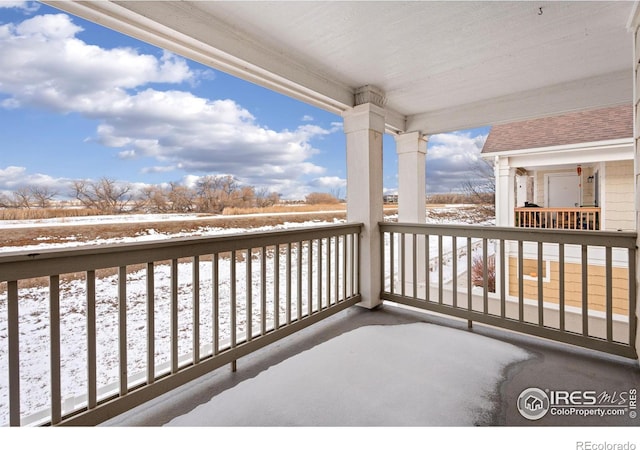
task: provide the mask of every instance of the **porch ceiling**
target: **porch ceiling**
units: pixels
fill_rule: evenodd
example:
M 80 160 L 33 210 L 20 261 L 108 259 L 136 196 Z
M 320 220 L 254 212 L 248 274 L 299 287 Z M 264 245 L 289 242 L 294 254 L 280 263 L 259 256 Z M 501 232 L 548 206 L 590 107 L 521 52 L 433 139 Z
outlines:
M 630 1 L 578 2 L 435 2 L 301 2 L 137 1 L 44 2 L 170 50 L 203 63 L 337 113 L 354 106 L 354 90 L 365 85 L 373 85 L 385 92 L 389 130 L 420 130 L 428 134 L 549 115 L 570 111 L 631 102 L 632 96 L 632 38 L 626 27 L 634 5 Z

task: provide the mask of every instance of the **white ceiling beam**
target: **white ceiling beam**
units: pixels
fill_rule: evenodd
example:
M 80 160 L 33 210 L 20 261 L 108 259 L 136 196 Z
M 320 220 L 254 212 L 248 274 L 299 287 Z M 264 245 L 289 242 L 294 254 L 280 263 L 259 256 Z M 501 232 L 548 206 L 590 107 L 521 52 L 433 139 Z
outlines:
M 283 55 L 264 47 L 236 29 L 232 29 L 215 18 L 194 13 L 192 5 L 169 2 L 159 2 L 65 1 L 44 0 L 46 4 L 144 41 L 237 77 L 257 84 L 337 114 L 352 107 L 354 103 L 354 90 L 293 63 Z M 160 25 L 161 21 L 171 26 Z
M 436 111 L 431 111 L 407 117 L 407 132 L 420 131 L 426 134 L 434 134 L 480 127 L 549 116 L 568 112 L 628 103 L 632 102 L 632 73 L 631 69 L 527 91 Z

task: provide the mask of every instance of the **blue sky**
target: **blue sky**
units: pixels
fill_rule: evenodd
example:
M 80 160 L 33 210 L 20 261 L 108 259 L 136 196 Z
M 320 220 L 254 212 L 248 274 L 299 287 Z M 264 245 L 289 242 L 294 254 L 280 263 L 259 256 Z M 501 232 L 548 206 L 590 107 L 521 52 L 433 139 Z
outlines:
M 0 0 L 0 192 L 9 193 L 26 185 L 46 186 L 62 194 L 68 193 L 72 180 L 109 178 L 137 186 L 175 182 L 192 185 L 203 175 L 232 175 L 244 183 L 281 193 L 283 198 L 298 199 L 314 191 L 346 193 L 346 165 L 345 142 L 341 117 L 249 83 L 38 3 Z M 488 130 L 484 128 L 431 136 L 429 140 L 427 162 L 427 193 L 456 191 L 470 175 L 469 170 L 477 159 Z M 386 135 L 384 141 L 384 188 L 390 192 L 397 188 L 397 159 L 393 137 Z

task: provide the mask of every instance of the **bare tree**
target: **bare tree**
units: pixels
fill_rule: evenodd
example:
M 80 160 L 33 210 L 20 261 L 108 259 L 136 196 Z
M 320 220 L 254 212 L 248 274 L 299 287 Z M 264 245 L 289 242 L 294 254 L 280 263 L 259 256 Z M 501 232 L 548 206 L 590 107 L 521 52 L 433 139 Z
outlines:
M 107 178 L 102 178 L 96 182 L 82 181 L 74 181 L 73 190 L 75 198 L 79 200 L 84 207 L 96 209 L 105 214 L 113 214 L 122 213 L 128 210 L 132 202 L 131 187 L 129 184 L 119 184 L 114 180 Z
M 194 204 L 196 196 L 196 192 L 188 187 L 171 182 L 167 194 L 167 199 L 170 206 L 170 210 L 174 212 L 190 212 L 194 210 Z
M 495 177 L 492 164 L 488 160 L 481 159 L 476 162 L 472 169 L 472 178 L 466 181 L 462 185 L 462 189 L 469 202 L 477 205 L 478 219 L 485 219 L 489 217 L 495 216 Z
M 202 212 L 208 212 L 221 213 L 225 207 L 234 206 L 242 206 L 243 199 L 248 193 L 243 194 L 238 181 L 233 177 L 228 175 L 220 176 L 210 176 L 203 177 L 199 180 L 196 187 L 198 210 Z
M 9 208 L 13 207 L 13 203 L 9 197 L 5 194 L 4 193 L 0 193 L 0 208 Z
M 54 197 L 58 194 L 57 191 L 54 191 L 47 187 L 38 186 L 34 186 L 29 188 L 30 193 L 36 206 L 40 208 L 45 208 L 49 207 Z
M 13 192 L 12 196 L 12 200 L 13 206 L 17 208 L 21 208 L 30 209 L 33 204 L 33 199 L 31 189 L 27 187 L 22 187 Z
M 274 192 L 270 192 L 267 188 L 261 188 L 255 191 L 255 202 L 257 207 L 263 208 L 267 207 L 272 206 L 280 202 L 280 194 Z
M 170 211 L 170 206 L 166 192 L 161 186 L 147 186 L 142 189 L 137 199 L 135 200 L 133 209 L 140 210 L 152 213 L 162 213 Z

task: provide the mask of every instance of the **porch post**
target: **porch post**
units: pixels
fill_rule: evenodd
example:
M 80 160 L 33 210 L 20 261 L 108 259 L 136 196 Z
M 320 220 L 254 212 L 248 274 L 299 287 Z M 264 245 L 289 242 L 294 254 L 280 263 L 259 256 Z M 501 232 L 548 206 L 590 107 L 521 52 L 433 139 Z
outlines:
M 383 220 L 383 191 L 382 144 L 385 127 L 385 114 L 382 105 L 382 95 L 372 88 L 366 88 L 356 93 L 356 106 L 343 114 L 346 137 L 347 167 L 347 221 L 352 222 L 362 222 L 364 226 L 359 243 L 360 261 L 359 283 L 362 300 L 359 305 L 369 308 L 373 308 L 380 304 L 381 280 L 381 239 L 378 223 Z
M 508 158 L 500 157 L 496 157 L 494 166 L 496 185 L 495 201 L 496 219 L 496 226 L 514 226 L 514 214 L 513 210 L 515 206 L 515 169 L 510 167 Z
M 425 172 L 427 145 L 427 137 L 419 132 L 411 132 L 395 136 L 396 148 L 398 156 L 398 222 L 415 223 L 426 223 L 426 198 L 425 194 L 426 180 Z M 415 283 L 419 285 L 425 282 L 425 263 L 424 240 L 421 236 L 416 241 L 416 266 L 415 270 L 416 278 Z M 414 274 L 412 249 L 413 249 L 413 236 L 408 236 L 405 243 L 405 265 L 407 274 Z M 413 282 L 410 275 L 405 285 L 406 292 L 411 293 L 413 289 Z
M 425 223 L 426 212 L 425 195 L 425 188 L 426 184 L 425 171 L 427 144 L 427 139 L 420 132 L 411 132 L 395 136 L 396 148 L 398 156 L 398 222 Z

